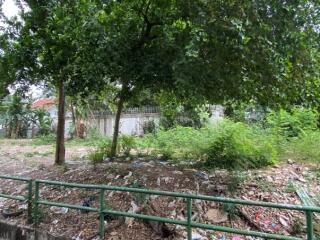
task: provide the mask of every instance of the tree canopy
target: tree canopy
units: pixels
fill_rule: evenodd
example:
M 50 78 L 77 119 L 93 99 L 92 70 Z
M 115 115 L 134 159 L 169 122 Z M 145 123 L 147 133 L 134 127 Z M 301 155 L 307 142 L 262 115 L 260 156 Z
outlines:
M 108 88 L 117 107 L 113 144 L 114 154 L 119 130 L 119 121 L 123 107 L 147 90 L 151 95 L 168 90 L 182 101 L 220 103 L 226 100 L 243 101 L 253 100 L 263 105 L 281 105 L 302 100 L 315 101 L 320 91 L 314 91 L 314 86 L 319 86 L 319 48 L 320 2 L 311 0 L 291 1 L 265 0 L 246 1 L 169 0 L 75 1 L 44 1 L 28 0 L 29 11 L 21 12 L 21 20 L 7 21 L 6 42 L 0 53 L 0 70 L 6 83 L 16 81 L 33 82 L 44 81 L 59 88 L 60 102 L 60 123 L 63 123 L 63 115 L 64 95 L 85 97 L 93 93 L 98 94 Z M 60 135 L 62 134 L 64 124 L 61 124 Z

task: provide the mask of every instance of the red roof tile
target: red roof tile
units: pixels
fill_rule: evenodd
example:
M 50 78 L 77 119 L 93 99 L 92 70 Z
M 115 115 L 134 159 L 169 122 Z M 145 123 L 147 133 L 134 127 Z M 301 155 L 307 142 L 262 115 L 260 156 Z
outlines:
M 32 109 L 47 108 L 51 106 L 56 105 L 56 99 L 54 98 L 48 98 L 44 99 L 40 99 L 36 101 L 32 104 Z

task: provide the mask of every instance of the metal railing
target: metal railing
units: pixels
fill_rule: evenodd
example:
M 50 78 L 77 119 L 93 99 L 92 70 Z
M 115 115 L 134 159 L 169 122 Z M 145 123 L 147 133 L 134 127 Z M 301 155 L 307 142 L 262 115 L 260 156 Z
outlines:
M 33 222 L 32 215 L 32 197 L 33 183 L 32 179 L 23 177 L 18 177 L 4 176 L 0 176 L 0 179 L 4 179 L 18 181 L 23 182 L 27 184 L 27 190 L 28 188 L 27 195 L 25 196 L 16 196 L 12 195 L 4 194 L 0 192 L 0 197 L 10 199 L 22 201 L 27 201 L 27 217 L 28 223 L 32 223 Z
M 192 240 L 192 229 L 195 228 L 249 236 L 258 237 L 268 239 L 296 240 L 301 238 L 262 232 L 236 229 L 227 227 L 205 224 L 192 221 L 192 200 L 199 200 L 243 205 L 282 209 L 297 211 L 302 211 L 306 214 L 307 238 L 309 240 L 313 240 L 313 213 L 320 213 L 320 208 L 318 207 L 307 206 L 254 201 L 202 195 L 197 195 L 182 193 L 150 190 L 138 188 L 118 187 L 114 186 L 85 184 L 72 183 L 44 180 L 35 180 L 35 188 L 33 205 L 33 219 L 36 225 L 39 221 L 39 206 L 42 205 L 53 206 L 95 212 L 99 215 L 99 234 L 102 240 L 104 239 L 105 233 L 105 224 L 104 220 L 105 214 L 116 216 L 120 216 L 159 222 L 184 226 L 187 228 L 187 232 L 188 240 Z M 185 221 L 162 217 L 119 211 L 110 210 L 105 207 L 105 191 L 117 191 L 162 196 L 177 198 L 181 198 L 186 200 L 187 218 Z M 69 188 L 75 188 L 95 190 L 100 190 L 99 199 L 99 208 L 88 207 L 80 205 L 76 205 L 50 201 L 40 198 L 40 185 L 48 185 L 59 186 Z M 32 201 L 32 186 L 29 182 L 28 200 L 30 204 Z M 14 197 L 2 194 L 0 196 L 18 200 L 24 200 L 25 198 Z M 0 176 L 2 178 L 23 181 L 21 178 L 13 178 Z M 24 181 L 29 181 L 27 178 Z

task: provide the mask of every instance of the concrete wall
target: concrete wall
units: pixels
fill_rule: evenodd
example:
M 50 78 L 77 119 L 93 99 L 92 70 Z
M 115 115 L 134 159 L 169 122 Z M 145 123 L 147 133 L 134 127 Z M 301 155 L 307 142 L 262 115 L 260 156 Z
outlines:
M 69 238 L 63 237 L 58 237 L 51 235 L 48 233 L 42 230 L 35 230 L 31 228 L 21 226 L 17 226 L 13 224 L 5 222 L 1 220 L 0 221 L 0 240 L 65 240 Z

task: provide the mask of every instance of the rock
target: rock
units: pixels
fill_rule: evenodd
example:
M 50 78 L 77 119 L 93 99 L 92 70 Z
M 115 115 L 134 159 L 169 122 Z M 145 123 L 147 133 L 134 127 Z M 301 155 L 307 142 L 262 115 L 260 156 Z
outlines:
M 140 162 L 135 162 L 132 164 L 132 168 L 137 169 L 143 168 L 144 166 L 144 164 Z
M 289 159 L 288 158 L 287 163 L 291 165 L 295 163 L 296 162 L 291 159 Z
M 228 214 L 219 210 L 220 209 L 210 209 L 206 212 L 205 217 L 205 218 L 213 223 L 222 223 L 228 221 Z
M 253 196 L 255 193 L 254 191 L 249 191 L 248 194 L 249 196 Z
M 267 181 L 269 182 L 273 182 L 274 181 L 272 177 L 268 175 L 266 178 Z

